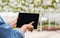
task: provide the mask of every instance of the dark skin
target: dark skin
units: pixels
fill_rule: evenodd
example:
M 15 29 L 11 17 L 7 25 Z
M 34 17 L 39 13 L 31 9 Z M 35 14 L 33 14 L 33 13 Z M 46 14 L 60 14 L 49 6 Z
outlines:
M 28 31 L 27 30 L 32 32 L 34 28 L 32 24 L 35 22 L 33 21 L 28 24 L 24 24 L 21 28 L 22 31 L 24 32 Z M 11 23 L 12 27 L 15 28 L 16 28 L 17 19 Z

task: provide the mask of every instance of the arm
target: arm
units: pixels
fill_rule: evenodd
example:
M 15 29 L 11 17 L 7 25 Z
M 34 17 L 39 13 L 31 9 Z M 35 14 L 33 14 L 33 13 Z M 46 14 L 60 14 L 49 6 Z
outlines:
M 23 25 L 21 29 L 20 31 L 20 29 L 15 31 L 15 30 L 12 29 L 13 26 L 14 28 L 14 26 L 16 23 L 16 21 L 12 23 L 12 27 L 11 27 L 11 25 L 4 23 L 6 22 L 1 21 L 2 19 L 0 17 L 1 20 L 0 21 L 1 25 L 0 23 L 0 37 L 3 38 L 23 38 L 24 36 L 24 32 L 26 32 L 26 30 L 33 31 L 33 28 L 32 23 L 34 22 L 32 22 L 28 24 Z
M 23 31 L 19 29 L 20 30 L 13 30 L 12 27 L 13 27 L 15 26 L 10 27 L 12 26 L 10 24 L 6 24 L 2 18 L 0 16 L 0 38 L 24 38 L 24 32 Z M 12 25 L 14 25 L 13 23 Z M 15 22 L 15 24 L 16 24 L 16 23 Z

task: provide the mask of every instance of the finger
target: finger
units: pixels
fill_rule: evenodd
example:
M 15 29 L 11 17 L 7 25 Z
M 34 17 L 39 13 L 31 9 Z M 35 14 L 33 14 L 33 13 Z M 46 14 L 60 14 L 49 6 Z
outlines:
M 33 30 L 34 29 L 31 29 L 31 33 Z
M 31 25 L 35 22 L 33 21 L 28 24 L 32 24 Z
M 30 29 L 29 27 L 29 31 L 31 31 L 32 32 L 34 28 L 33 25 Z
M 33 31 L 34 27 L 31 29 L 31 33 Z
M 28 30 L 32 32 L 33 30 L 34 29 L 30 29 Z
M 29 30 L 32 32 L 33 30 L 33 28 Z

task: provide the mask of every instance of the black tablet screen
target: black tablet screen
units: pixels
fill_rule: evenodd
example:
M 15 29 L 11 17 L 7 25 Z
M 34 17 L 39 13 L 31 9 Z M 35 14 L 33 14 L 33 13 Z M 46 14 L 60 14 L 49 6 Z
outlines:
M 33 21 L 34 21 L 33 25 L 35 30 L 36 29 L 37 29 L 38 20 L 39 18 L 39 14 L 29 13 L 19 13 L 17 23 L 17 27 L 21 27 L 22 25 L 27 24 Z

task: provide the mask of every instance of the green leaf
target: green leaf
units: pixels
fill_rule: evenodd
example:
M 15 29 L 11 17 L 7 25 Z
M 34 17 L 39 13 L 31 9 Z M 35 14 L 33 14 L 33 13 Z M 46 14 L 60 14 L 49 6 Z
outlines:
M 5 2 L 11 2 L 8 0 L 2 0 L 3 4 Z
M 57 2 L 56 1 L 56 0 L 52 0 L 52 4 Z
M 35 3 L 34 2 L 34 0 L 32 0 L 31 4 Z
M 48 9 L 48 6 L 41 6 L 45 9 Z

